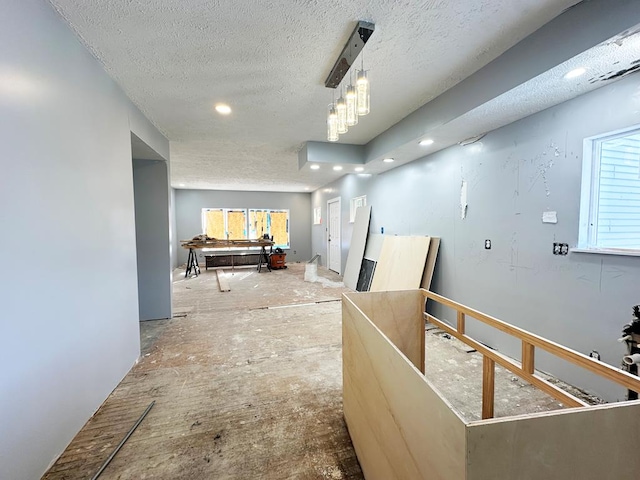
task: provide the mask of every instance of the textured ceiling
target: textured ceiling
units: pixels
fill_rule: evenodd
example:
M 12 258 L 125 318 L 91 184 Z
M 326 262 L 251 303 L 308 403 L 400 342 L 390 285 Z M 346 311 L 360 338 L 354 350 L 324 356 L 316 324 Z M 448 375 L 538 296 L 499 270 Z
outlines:
M 403 0 L 308 0 L 286 1 L 158 0 L 111 0 L 107 1 L 49 0 L 139 108 L 171 140 L 172 182 L 173 187 L 276 191 L 301 191 L 314 189 L 334 179 L 337 174 L 298 171 L 297 151 L 305 140 L 326 140 L 325 114 L 332 92 L 322 84 L 358 19 L 376 23 L 376 29 L 364 50 L 365 67 L 369 69 L 372 88 L 372 112 L 339 141 L 362 145 L 484 65 L 572 5 L 578 0 Z M 212 108 L 216 102 L 227 102 L 234 110 L 228 118 L 217 115 Z
M 428 136 L 438 140 L 431 147 L 422 147 L 415 141 L 400 147 L 389 153 L 395 160 L 393 168 L 455 144 L 462 140 L 478 136 L 588 92 L 615 81 L 623 76 L 640 70 L 640 25 L 625 34 L 614 37 L 588 50 L 471 110 L 449 122 L 438 127 L 429 132 Z M 379 173 L 390 168 L 387 164 L 378 162 L 367 166 L 367 172 Z M 587 71 L 584 75 L 571 79 L 565 79 L 564 74 L 581 67 Z M 640 99 L 640 85 L 636 96 Z M 480 143 L 472 148 L 479 148 Z

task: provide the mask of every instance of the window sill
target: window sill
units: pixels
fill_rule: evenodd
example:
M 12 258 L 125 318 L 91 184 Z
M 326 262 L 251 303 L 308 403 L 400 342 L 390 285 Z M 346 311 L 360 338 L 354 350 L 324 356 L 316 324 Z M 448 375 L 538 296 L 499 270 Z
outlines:
M 624 249 L 608 249 L 586 248 L 572 248 L 569 252 L 576 253 L 603 254 L 606 255 L 632 256 L 640 256 L 640 250 Z

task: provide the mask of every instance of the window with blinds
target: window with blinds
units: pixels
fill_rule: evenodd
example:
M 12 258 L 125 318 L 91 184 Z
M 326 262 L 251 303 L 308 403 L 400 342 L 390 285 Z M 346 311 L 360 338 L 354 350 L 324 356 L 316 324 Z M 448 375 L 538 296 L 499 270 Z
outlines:
M 585 140 L 585 161 L 583 173 L 583 183 L 581 213 L 580 247 L 597 250 L 640 250 L 640 127 L 631 130 Z

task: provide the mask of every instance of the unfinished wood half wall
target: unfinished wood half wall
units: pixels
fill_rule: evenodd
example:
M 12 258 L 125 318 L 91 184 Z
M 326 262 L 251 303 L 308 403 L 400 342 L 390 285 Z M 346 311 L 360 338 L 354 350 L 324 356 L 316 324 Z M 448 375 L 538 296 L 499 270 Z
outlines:
M 562 480 L 577 478 L 584 480 L 634 480 L 640 477 L 640 458 L 631 447 L 640 441 L 640 400 L 590 406 L 542 380 L 535 372 L 535 349 L 541 349 L 633 390 L 640 390 L 640 379 L 613 367 L 426 290 L 417 290 L 343 294 L 343 364 L 344 416 L 359 460 L 367 480 L 417 479 L 444 480 Z M 424 318 L 437 323 L 453 336 L 468 344 L 478 346 L 485 359 L 483 395 L 483 417 L 493 413 L 493 367 L 498 363 L 570 407 L 564 410 L 471 421 L 464 419 L 423 374 Z M 482 322 L 520 339 L 524 343 L 520 362 L 501 355 L 467 336 L 464 327 L 469 319 Z M 453 326 L 423 312 L 426 298 L 452 308 L 458 313 Z

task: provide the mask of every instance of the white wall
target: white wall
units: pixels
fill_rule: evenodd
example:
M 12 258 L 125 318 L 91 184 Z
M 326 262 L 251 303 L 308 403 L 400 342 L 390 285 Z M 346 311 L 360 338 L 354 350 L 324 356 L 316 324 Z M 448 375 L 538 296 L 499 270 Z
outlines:
M 640 303 L 640 257 L 572 253 L 565 257 L 552 255 L 552 242 L 565 242 L 577 246 L 583 138 L 640 123 L 640 77 L 638 73 L 617 82 L 489 133 L 480 143 L 465 147 L 455 146 L 377 176 L 366 178 L 350 175 L 313 193 L 312 207 L 321 207 L 325 219 L 327 198 L 342 197 L 343 265 L 348 251 L 351 226 L 348 222 L 349 199 L 365 194 L 372 209 L 371 232 L 406 235 L 434 235 L 442 238 L 433 289 L 439 293 L 587 354 L 593 349 L 600 352 L 604 361 L 619 367 L 625 347 L 616 341 L 624 324 L 631 320 L 631 306 Z M 537 357 L 537 366 L 611 400 L 623 398 L 624 390 L 540 353 Z M 481 340 L 519 359 L 520 345 L 498 334 L 471 325 L 466 329 Z M 312 250 L 326 256 L 326 233 L 324 225 L 312 227 Z M 460 214 L 460 187 L 463 180 L 468 182 L 468 213 L 464 220 Z M 544 210 L 558 211 L 558 224 L 542 224 L 541 217 Z M 436 313 L 455 323 L 450 311 Z M 492 239 L 492 250 L 484 250 L 484 239 Z
M 4 274 L 0 281 L 0 478 L 15 480 L 38 479 L 135 362 L 139 354 L 138 312 L 131 144 L 131 131 L 167 159 L 169 144 L 131 103 L 48 4 L 41 0 L 3 0 L 0 18 L 0 185 L 0 255 Z

